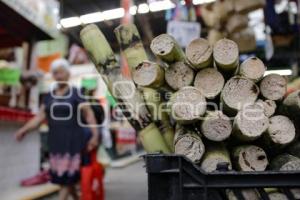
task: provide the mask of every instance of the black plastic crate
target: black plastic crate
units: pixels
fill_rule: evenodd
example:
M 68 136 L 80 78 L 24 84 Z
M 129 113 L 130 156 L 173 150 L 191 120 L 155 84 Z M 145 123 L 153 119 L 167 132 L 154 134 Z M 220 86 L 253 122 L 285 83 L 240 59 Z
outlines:
M 259 192 L 262 200 L 269 200 L 268 196 L 263 188 L 278 188 L 282 192 L 286 194 L 290 200 L 296 200 L 290 192 L 289 188 L 300 188 L 300 171 L 280 172 L 271 171 L 263 172 L 233 172 L 235 171 L 220 172 L 206 173 L 183 156 L 173 155 L 150 154 L 144 156 L 144 158 L 148 175 L 148 200 L 221 200 L 225 199 L 225 189 L 231 189 L 240 200 L 244 200 L 240 192 L 241 189 L 254 188 Z

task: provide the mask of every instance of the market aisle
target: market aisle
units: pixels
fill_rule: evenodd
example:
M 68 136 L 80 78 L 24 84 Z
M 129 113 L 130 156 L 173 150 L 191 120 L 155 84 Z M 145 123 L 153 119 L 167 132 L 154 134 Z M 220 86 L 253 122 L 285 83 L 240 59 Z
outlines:
M 145 170 L 143 161 L 139 162 L 131 165 L 125 168 L 117 169 L 110 169 L 107 171 L 106 190 L 106 200 L 136 200 L 134 199 L 147 200 L 147 178 Z

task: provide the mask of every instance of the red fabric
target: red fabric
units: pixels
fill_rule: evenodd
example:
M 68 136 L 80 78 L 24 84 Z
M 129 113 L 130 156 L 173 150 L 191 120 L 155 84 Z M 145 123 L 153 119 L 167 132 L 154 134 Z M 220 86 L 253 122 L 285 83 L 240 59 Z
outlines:
M 104 200 L 104 186 L 103 184 L 104 170 L 101 164 L 97 162 L 96 155 L 96 151 L 95 151 L 91 153 L 91 162 L 89 165 L 81 167 L 81 200 Z

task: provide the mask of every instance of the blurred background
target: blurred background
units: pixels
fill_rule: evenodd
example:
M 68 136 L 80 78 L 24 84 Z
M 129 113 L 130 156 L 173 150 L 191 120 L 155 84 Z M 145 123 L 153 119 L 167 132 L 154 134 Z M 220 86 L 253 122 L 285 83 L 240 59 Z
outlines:
M 201 37 L 207 38 L 212 45 L 218 40 L 225 37 L 232 39 L 237 43 L 241 51 L 240 60 L 242 61 L 254 55 L 264 61 L 268 68 L 267 73 L 277 73 L 289 77 L 289 92 L 300 89 L 299 69 L 300 53 L 300 0 L 295 0 L 131 0 L 0 0 L 0 200 L 40 199 L 57 199 L 58 186 L 50 184 L 43 174 L 49 168 L 47 142 L 47 135 L 48 127 L 45 121 L 35 133 L 30 135 L 21 143 L 16 142 L 13 135 L 17 129 L 36 114 L 41 103 L 43 96 L 50 91 L 54 82 L 51 77 L 50 68 L 52 61 L 61 58 L 66 58 L 71 64 L 71 84 L 79 88 L 85 88 L 95 90 L 91 98 L 95 104 L 103 106 L 105 117 L 102 130 L 102 143 L 97 153 L 99 162 L 106 167 L 105 180 L 105 187 L 106 199 L 110 200 L 119 199 L 147 199 L 147 177 L 140 157 L 143 153 L 139 140 L 136 133 L 122 116 L 114 101 L 101 78 L 97 73 L 83 48 L 79 38 L 79 32 L 87 24 L 96 23 L 104 33 L 117 56 L 121 64 L 122 71 L 125 75 L 129 75 L 128 67 L 119 54 L 120 50 L 115 37 L 113 31 L 119 24 L 135 23 L 139 30 L 145 47 L 152 59 L 156 59 L 150 52 L 149 47 L 151 40 L 156 36 L 163 33 L 171 34 L 184 49 L 193 39 Z

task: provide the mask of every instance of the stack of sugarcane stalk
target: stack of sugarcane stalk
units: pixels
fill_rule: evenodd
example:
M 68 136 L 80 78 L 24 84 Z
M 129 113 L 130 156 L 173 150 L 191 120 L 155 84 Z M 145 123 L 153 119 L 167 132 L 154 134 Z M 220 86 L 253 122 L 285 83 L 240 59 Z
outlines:
M 249 13 L 265 6 L 265 0 L 253 0 L 249 1 L 241 0 L 218 0 L 210 4 L 205 4 L 201 6 L 201 15 L 204 22 L 209 28 L 208 37 L 210 44 L 214 44 L 220 39 L 227 37 L 231 39 L 237 43 L 241 52 L 253 51 L 256 47 L 256 42 L 254 33 L 249 24 L 248 13 Z
M 146 151 L 150 153 L 154 152 L 173 153 L 184 155 L 207 172 L 213 172 L 225 164 L 229 170 L 244 171 L 289 170 L 300 170 L 300 144 L 297 140 L 298 126 L 294 122 L 300 118 L 300 90 L 292 93 L 285 97 L 287 81 L 285 77 L 275 74 L 264 76 L 266 66 L 258 57 L 250 57 L 240 64 L 238 45 L 233 41 L 225 38 L 220 40 L 212 47 L 205 38 L 196 39 L 189 44 L 184 52 L 172 36 L 165 34 L 160 35 L 153 39 L 150 49 L 162 62 L 156 62 L 149 60 L 136 27 L 131 24 L 118 26 L 115 30 L 115 34 L 131 71 L 131 78 L 124 77 L 110 47 L 101 31 L 94 25 L 89 25 L 82 30 L 81 37 L 84 46 L 112 94 L 116 99 L 128 120 L 137 131 Z M 243 194 L 251 197 L 257 193 L 246 189 Z M 275 199 L 282 194 L 274 191 L 270 196 Z M 228 196 L 233 196 L 232 191 L 228 191 Z M 291 190 L 296 193 L 300 191 Z

